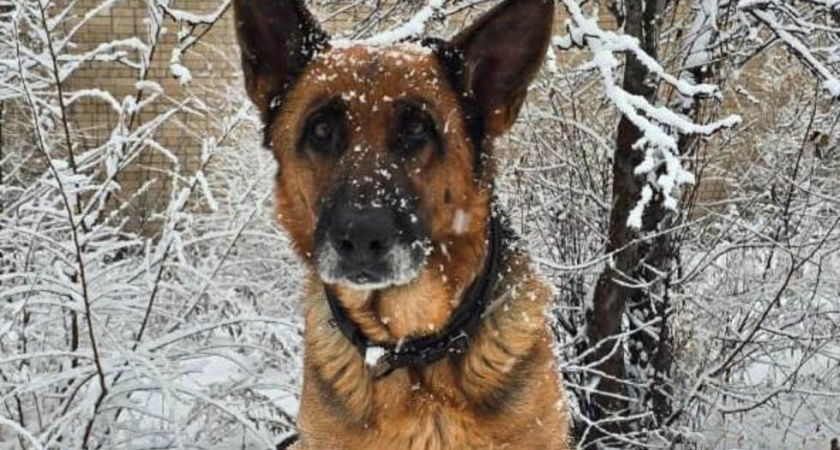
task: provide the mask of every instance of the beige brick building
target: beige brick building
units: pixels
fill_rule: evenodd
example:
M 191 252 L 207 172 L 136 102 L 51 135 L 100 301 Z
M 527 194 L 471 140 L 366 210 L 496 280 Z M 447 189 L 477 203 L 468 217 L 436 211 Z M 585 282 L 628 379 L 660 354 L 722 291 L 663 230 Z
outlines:
M 219 7 L 225 2 L 213 0 L 177 0 L 159 17 L 144 0 L 127 0 L 107 2 L 100 0 L 80 0 L 61 23 L 62 34 L 73 33 L 80 22 L 85 21 L 74 33 L 72 54 L 81 55 L 111 43 L 117 43 L 116 50 L 103 52 L 100 60 L 87 61 L 68 79 L 65 90 L 69 93 L 90 89 L 105 91 L 113 97 L 113 102 L 91 95 L 73 104 L 69 114 L 79 142 L 88 150 L 111 141 L 113 146 L 115 131 L 124 136 L 132 133 L 150 140 L 149 146 L 130 162 L 119 178 L 122 189 L 114 198 L 115 206 L 131 198 L 140 187 L 150 183 L 140 198 L 131 199 L 139 209 L 139 216 L 169 192 L 161 181 L 168 177 L 162 170 L 188 175 L 199 166 L 202 145 L 206 139 L 223 139 L 222 118 L 241 106 L 238 57 L 233 28 L 227 9 Z M 138 112 L 125 107 L 121 113 L 116 104 L 126 105 L 139 104 L 145 106 Z M 122 153 L 131 153 L 132 141 L 120 145 Z M 179 79 L 174 75 L 183 73 L 182 64 L 190 72 Z M 188 11 L 190 15 L 181 17 L 177 11 Z M 197 22 L 175 20 L 186 17 Z M 86 19 L 84 15 L 92 13 L 93 17 Z M 154 130 L 146 135 L 145 129 Z
M 215 114 L 233 106 L 238 96 L 242 95 L 238 54 L 230 8 L 223 8 L 224 0 L 173 0 L 170 7 L 174 14 L 161 16 L 159 28 L 150 23 L 154 19 L 145 0 L 124 0 L 107 2 L 110 6 L 95 10 L 104 0 L 79 0 L 67 20 L 62 21 L 63 33 L 70 32 L 80 21 L 84 12 L 97 11 L 73 36 L 74 53 L 81 54 L 109 42 L 138 38 L 151 44 L 147 67 L 130 67 L 122 61 L 136 58 L 130 54 L 116 61 L 100 61 L 84 64 L 67 82 L 67 91 L 97 88 L 111 93 L 120 103 L 129 97 L 142 101 L 150 95 L 147 89 L 138 89 L 138 81 L 146 80 L 158 83 L 165 93 L 139 114 L 126 121 L 131 129 L 137 129 L 182 102 L 194 99 L 207 105 L 198 113 L 181 112 L 155 135 L 155 139 L 178 156 L 181 169 L 190 170 L 195 168 L 199 160 L 197 156 L 203 138 L 212 135 Z M 85 99 L 74 104 L 71 113 L 75 129 L 82 135 L 87 146 L 100 145 L 109 138 L 120 117 L 111 105 L 98 99 Z M 341 0 L 313 2 L 330 30 L 346 29 L 350 25 L 368 17 L 374 8 L 355 5 L 359 2 Z M 171 165 L 171 160 L 159 153 L 145 152 L 123 179 L 125 186 L 138 186 L 150 176 L 145 166 Z M 200 40 L 184 50 L 183 63 L 190 71 L 190 80 L 185 83 L 174 76 L 172 61 L 173 52 L 184 45 L 178 34 L 187 31 Z M 203 23 L 177 22 L 178 18 L 194 16 L 204 19 L 215 18 L 218 13 L 218 20 L 211 24 Z M 602 26 L 614 27 L 614 20 L 607 12 L 601 15 Z M 378 27 L 384 28 L 394 24 L 383 22 Z M 178 11 L 191 13 L 181 16 Z
M 116 206 L 127 200 L 141 187 L 153 180 L 158 180 L 131 202 L 138 204 L 138 218 L 168 192 L 161 180 L 166 179 L 168 169 L 188 176 L 200 163 L 200 153 L 205 140 L 223 140 L 225 119 L 246 105 L 239 73 L 239 55 L 229 7 L 224 7 L 225 0 L 172 0 L 162 16 L 157 16 L 150 10 L 146 0 L 79 0 L 60 24 L 62 34 L 73 33 L 71 54 L 80 55 L 112 42 L 119 42 L 118 49 L 102 53 L 100 60 L 88 61 L 67 80 L 67 93 L 88 89 L 107 91 L 115 101 L 109 102 L 97 97 L 88 97 L 73 104 L 70 111 L 72 128 L 84 150 L 98 147 L 114 139 L 114 129 L 125 135 L 149 128 L 152 145 L 131 161 L 119 179 L 122 189 L 113 199 Z M 351 1 L 322 1 L 312 2 L 329 30 L 347 30 L 349 25 L 367 21 L 382 29 L 395 25 L 394 20 L 370 21 L 372 6 Z M 762 79 L 747 82 L 753 94 L 768 102 L 759 107 L 748 101 L 748 97 L 729 92 L 726 97 L 727 107 L 746 115 L 749 121 L 765 128 L 774 125 L 773 111 L 785 99 L 775 93 L 776 86 L 765 86 Z M 113 103 L 144 103 L 153 95 L 158 96 L 138 113 L 118 112 Z M 559 65 L 570 67 L 586 58 L 579 52 L 558 55 Z M 605 6 L 600 8 L 599 20 L 603 28 L 615 28 L 615 21 Z M 797 77 L 792 72 L 781 74 L 784 84 L 797 85 Z M 558 8 L 557 32 L 563 34 L 564 8 Z M 407 12 L 425 2 L 397 2 Z M 181 64 L 189 69 L 189 79 L 176 77 Z M 450 21 L 452 28 L 460 28 L 464 20 L 457 18 Z M 163 91 L 158 92 L 147 82 L 157 83 Z M 393 2 L 386 1 L 379 7 L 387 10 Z M 86 14 L 93 16 L 77 29 Z M 255 126 L 249 126 L 249 130 L 257 140 Z M 753 65 L 767 64 L 764 60 L 756 60 Z M 163 127 L 153 125 L 165 118 Z M 125 152 L 132 143 L 122 143 Z

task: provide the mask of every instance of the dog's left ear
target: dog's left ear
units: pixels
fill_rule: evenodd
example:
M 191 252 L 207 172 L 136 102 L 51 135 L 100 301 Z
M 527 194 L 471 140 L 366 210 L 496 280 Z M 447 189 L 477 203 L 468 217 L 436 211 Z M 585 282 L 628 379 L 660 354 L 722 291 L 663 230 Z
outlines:
M 475 98 L 485 118 L 485 131 L 490 138 L 501 135 L 513 125 L 526 96 L 528 86 L 539 71 L 551 40 L 554 12 L 554 0 L 506 0 L 487 13 L 474 24 L 455 37 L 449 44 L 462 54 L 462 84 Z
M 264 122 L 268 120 L 274 101 L 282 99 L 287 90 L 292 86 L 313 56 L 327 46 L 329 38 L 303 4 L 303 0 L 234 0 L 234 17 L 241 54 L 247 92 L 254 103 L 260 109 Z

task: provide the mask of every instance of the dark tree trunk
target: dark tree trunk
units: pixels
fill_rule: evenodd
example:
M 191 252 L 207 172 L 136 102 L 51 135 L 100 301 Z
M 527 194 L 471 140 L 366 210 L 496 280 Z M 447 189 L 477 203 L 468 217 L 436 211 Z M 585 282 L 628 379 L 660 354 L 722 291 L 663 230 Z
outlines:
M 670 330 L 668 326 L 668 299 L 662 275 L 668 273 L 673 254 L 670 238 L 666 235 L 639 244 L 636 240 L 647 232 L 660 230 L 669 225 L 671 219 L 661 205 L 661 196 L 656 195 L 646 210 L 641 232 L 630 228 L 627 223 L 630 212 L 636 205 L 646 181 L 633 173 L 643 158 L 644 151 L 632 147 L 643 135 L 625 116 L 619 122 L 613 165 L 612 209 L 610 219 L 607 252 L 618 251 L 599 277 L 595 289 L 592 310 L 587 311 L 587 336 L 590 348 L 597 348 L 588 362 L 595 371 L 592 383 L 596 391 L 590 401 L 590 420 L 604 422 L 587 433 L 587 443 L 615 446 L 625 445 L 608 435 L 637 432 L 660 423 L 671 414 L 669 376 L 672 360 Z M 664 0 L 626 0 L 624 7 L 624 32 L 635 37 L 646 52 L 656 59 L 660 20 L 664 7 Z M 628 54 L 623 81 L 623 90 L 655 102 L 657 86 L 649 71 L 635 56 Z M 649 413 L 647 418 L 631 421 L 621 417 Z M 655 323 L 640 331 L 640 323 Z
M 3 162 L 5 157 L 4 146 L 4 116 L 3 118 L 5 103 L 0 101 L 0 186 L 4 185 L 4 181 Z M 4 199 L 0 198 L 0 212 L 4 211 L 4 205 L 3 200 Z

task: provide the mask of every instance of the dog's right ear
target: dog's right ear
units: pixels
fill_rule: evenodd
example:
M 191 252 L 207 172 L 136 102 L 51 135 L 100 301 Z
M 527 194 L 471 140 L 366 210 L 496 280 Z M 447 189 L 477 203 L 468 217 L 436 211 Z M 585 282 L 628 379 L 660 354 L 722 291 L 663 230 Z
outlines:
M 554 15 L 554 0 L 505 0 L 486 13 L 476 22 L 451 40 L 450 45 L 462 54 L 463 64 L 460 75 L 463 87 L 472 94 L 485 116 L 485 132 L 490 136 L 498 136 L 509 130 L 515 121 L 527 93 L 528 87 L 541 67 L 551 40 Z
M 303 4 L 302 0 L 234 0 L 234 17 L 241 54 L 247 92 L 251 99 L 259 109 L 264 123 L 268 125 L 272 110 L 294 83 L 313 56 L 327 46 L 329 38 Z

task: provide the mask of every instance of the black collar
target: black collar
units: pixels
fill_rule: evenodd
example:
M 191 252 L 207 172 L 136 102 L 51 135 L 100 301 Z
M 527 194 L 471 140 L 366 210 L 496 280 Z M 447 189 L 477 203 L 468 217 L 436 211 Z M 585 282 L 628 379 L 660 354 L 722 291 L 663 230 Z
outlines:
M 445 357 L 463 354 L 469 346 L 469 342 L 478 329 L 492 291 L 495 286 L 502 257 L 502 240 L 503 234 L 499 218 L 490 219 L 487 254 L 482 274 L 473 282 L 452 314 L 448 325 L 442 330 L 434 334 L 404 340 L 397 345 L 373 342 L 364 335 L 356 323 L 349 318 L 346 311 L 333 291 L 325 286 L 326 297 L 333 317 L 331 324 L 339 329 L 371 366 L 379 366 L 377 377 L 386 376 L 396 369 L 404 367 L 418 367 L 428 365 L 438 361 Z

